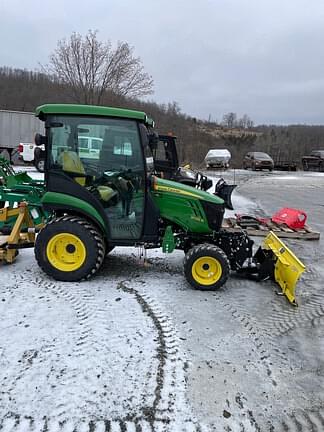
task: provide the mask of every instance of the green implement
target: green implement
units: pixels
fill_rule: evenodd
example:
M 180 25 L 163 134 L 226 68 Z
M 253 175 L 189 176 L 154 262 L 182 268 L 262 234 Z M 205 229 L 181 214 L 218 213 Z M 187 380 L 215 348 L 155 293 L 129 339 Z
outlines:
M 25 172 L 20 172 L 16 173 L 13 168 L 9 161 L 4 158 L 0 156 L 0 181 L 1 185 L 10 188 L 14 188 L 17 186 L 23 186 L 25 187 L 30 186 L 34 186 L 42 188 L 44 186 L 44 182 L 40 180 L 35 180 L 31 177 Z
M 16 173 L 8 161 L 0 156 L 0 208 L 8 207 L 9 208 L 17 208 L 19 204 L 23 202 L 28 203 L 28 209 L 33 221 L 34 225 L 38 226 L 44 222 L 49 216 L 43 209 L 41 201 L 45 189 L 44 182 L 33 180 L 26 172 Z M 17 214 L 13 212 L 5 219 L 0 220 L 0 231 L 7 233 L 11 231 L 16 221 Z

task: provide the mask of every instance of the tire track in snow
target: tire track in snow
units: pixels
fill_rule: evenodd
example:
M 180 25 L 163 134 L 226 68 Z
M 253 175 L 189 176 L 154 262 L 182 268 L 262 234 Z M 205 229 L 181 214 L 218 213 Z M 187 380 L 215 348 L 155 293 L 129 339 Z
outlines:
M 184 360 L 180 352 L 178 338 L 174 330 L 174 327 L 168 316 L 161 310 L 161 306 L 148 295 L 145 291 L 140 293 L 139 290 L 128 286 L 125 282 L 120 282 L 118 286 L 121 290 L 135 296 L 137 302 L 141 305 L 143 312 L 151 318 L 157 330 L 158 336 L 158 341 L 157 354 L 159 362 L 157 375 L 156 379 L 155 396 L 151 411 L 150 417 L 153 419 L 159 414 L 167 413 L 166 421 L 170 421 L 170 418 L 177 416 L 181 417 L 188 413 L 184 413 L 186 404 L 184 393 L 185 391 L 184 366 Z
M 273 374 L 273 365 L 284 369 L 293 371 L 289 354 L 278 343 L 282 337 L 294 330 L 296 330 L 306 327 L 318 327 L 323 325 L 324 309 L 324 297 L 322 292 L 312 293 L 309 299 L 298 308 L 293 308 L 288 302 L 284 306 L 281 302 L 273 301 L 264 304 L 265 314 L 260 319 L 260 314 L 253 315 L 253 308 L 247 300 L 246 295 L 242 291 L 246 291 L 246 287 L 241 289 L 238 282 L 234 280 L 235 286 L 235 297 L 231 296 L 230 302 L 226 302 L 223 293 L 216 293 L 216 297 L 220 304 L 230 312 L 234 319 L 238 320 L 247 330 L 260 354 L 260 359 L 264 364 L 266 368 L 268 377 L 272 379 L 275 386 L 280 382 L 280 375 L 277 379 Z M 324 430 L 323 415 L 324 409 L 310 409 L 306 407 L 286 416 L 283 415 L 284 420 L 279 427 L 280 431 L 283 427 L 285 432 L 319 432 Z M 320 370 L 313 372 L 321 373 Z M 308 369 L 308 373 L 312 372 Z
M 282 424 L 282 428 L 283 432 L 322 432 L 324 429 L 324 407 L 317 408 L 315 407 L 310 410 L 298 410 L 289 416 L 287 418 Z
M 83 416 L 101 412 L 103 417 L 109 413 L 118 415 L 118 408 L 122 412 L 129 412 L 130 417 L 134 416 L 147 406 L 154 397 L 152 385 L 157 362 L 151 355 L 152 349 L 156 345 L 154 341 L 155 335 L 154 329 L 143 315 L 141 309 L 134 299 L 128 298 L 125 305 L 128 318 L 120 318 L 123 314 L 123 307 L 116 299 L 118 292 L 115 287 L 111 293 L 106 289 L 97 289 L 87 283 L 71 284 L 55 283 L 48 279 L 37 275 L 35 278 L 29 277 L 23 278 L 19 277 L 21 285 L 25 285 L 30 302 L 35 301 L 32 284 L 26 285 L 33 278 L 37 299 L 41 289 L 42 299 L 36 307 L 41 307 L 40 303 L 53 304 L 54 308 L 65 302 L 71 309 L 73 321 L 70 315 L 62 318 L 69 321 L 70 325 L 62 338 L 69 341 L 71 346 L 62 345 L 59 336 L 51 343 L 45 343 L 39 350 L 39 354 L 33 366 L 36 374 L 44 374 L 42 387 L 32 395 L 36 398 L 30 405 L 40 403 L 41 396 L 48 398 L 51 391 L 57 398 L 48 402 L 49 411 L 55 419 L 63 421 L 74 413 Z M 27 383 L 30 376 L 25 369 L 21 369 L 17 375 Z M 10 388 L 10 395 L 14 398 L 17 373 Z M 65 369 L 61 376 L 57 376 L 58 364 Z M 13 403 L 9 403 L 7 412 L 11 410 L 15 411 Z M 58 388 L 50 390 L 49 388 L 52 383 Z M 121 300 L 125 301 L 128 296 L 124 295 Z M 69 348 L 66 352 L 61 348 Z M 24 407 L 21 415 L 26 412 Z M 2 413 L 6 407 L 2 406 Z M 46 402 L 41 406 L 46 407 Z M 124 381 L 128 382 L 126 387 Z
M 135 421 L 123 420 L 125 419 L 117 420 L 105 419 L 86 421 L 75 422 L 67 421 L 60 422 L 56 420 L 28 418 L 17 416 L 4 418 L 0 423 L 0 430 L 3 432 L 210 432 L 221 431 L 216 424 L 203 425 L 203 426 L 191 421 L 186 421 L 182 423 L 161 420 L 157 420 L 150 422 L 144 419 L 139 419 Z M 243 427 L 239 432 L 250 432 L 251 429 Z
M 94 411 L 101 415 L 87 415 L 87 405 L 97 403 L 97 398 L 91 396 L 92 390 L 98 385 L 89 380 L 85 388 L 77 388 L 74 384 L 83 373 L 87 373 L 89 369 L 69 368 L 61 375 L 57 377 L 57 384 L 64 382 L 67 399 L 57 398 L 58 402 L 41 418 L 36 418 L 32 411 L 27 415 L 25 410 L 18 414 L 7 411 L 2 422 L 1 429 L 15 431 L 20 429 L 29 430 L 79 430 L 102 430 L 104 423 L 106 429 L 117 430 L 132 430 L 140 431 L 143 424 L 143 430 L 175 430 L 167 426 L 176 420 L 185 412 L 184 391 L 185 383 L 183 367 L 183 359 L 179 352 L 179 343 L 173 324 L 167 315 L 161 309 L 160 305 L 144 294 L 140 294 L 124 283 L 118 287 L 119 292 L 124 294 L 115 299 L 117 292 L 107 297 L 110 308 L 100 302 L 102 296 L 107 304 L 107 299 L 103 294 L 108 288 L 99 289 L 89 286 L 89 282 L 70 284 L 55 282 L 34 272 L 25 276 L 20 273 L 18 277 L 20 285 L 27 287 L 30 302 L 40 297 L 45 304 L 55 304 L 57 299 L 70 307 L 76 320 L 68 329 L 65 337 L 71 341 L 71 350 L 67 354 L 77 358 L 87 357 L 96 351 L 97 358 L 102 351 L 103 357 L 98 363 L 106 362 L 109 356 L 114 356 L 120 349 L 120 337 L 124 338 L 124 342 L 131 345 L 130 350 L 141 348 L 141 344 L 149 334 L 152 339 L 150 346 L 150 354 L 153 353 L 152 359 L 148 361 L 146 352 L 138 360 L 147 363 L 149 377 L 142 393 L 141 406 L 127 414 L 126 418 L 118 415 L 118 410 L 111 410 L 111 416 L 103 422 L 99 421 L 106 418 L 108 409 L 104 406 L 106 414 L 98 406 Z M 61 345 L 59 338 L 51 343 L 46 343 L 42 346 L 41 353 L 37 358 L 36 370 L 41 373 L 40 369 L 55 369 L 55 361 L 52 356 L 58 355 L 57 349 L 66 348 L 65 344 Z M 122 314 L 124 308 L 120 306 L 120 301 L 132 297 L 133 309 L 128 309 L 129 299 L 127 305 L 127 317 L 119 329 L 119 334 L 113 332 L 111 326 L 117 314 Z M 195 430 L 195 423 L 191 422 L 190 416 L 185 417 L 186 427 L 182 430 Z M 141 372 L 138 368 L 139 361 L 132 368 L 131 361 L 127 365 L 127 369 L 132 369 L 133 378 Z M 130 335 L 134 328 L 140 333 L 136 348 Z M 77 404 L 82 414 L 79 419 L 75 410 Z M 104 330 L 110 330 L 109 338 L 104 338 Z M 143 326 L 150 329 L 143 336 Z M 26 371 L 22 370 L 21 375 L 26 380 Z M 137 322 L 134 321 L 134 311 L 138 314 Z M 108 312 L 112 313 L 111 320 L 107 319 Z M 143 381 L 143 376 L 137 376 L 139 382 Z M 95 366 L 92 360 L 90 370 Z M 89 422 L 83 419 L 94 418 Z M 34 293 L 31 288 L 34 281 Z M 155 359 L 154 351 L 159 359 Z M 155 387 L 151 384 L 156 381 Z M 100 398 L 99 403 L 104 402 Z M 46 424 L 42 421 L 46 418 Z M 43 426 L 37 427 L 43 422 Z

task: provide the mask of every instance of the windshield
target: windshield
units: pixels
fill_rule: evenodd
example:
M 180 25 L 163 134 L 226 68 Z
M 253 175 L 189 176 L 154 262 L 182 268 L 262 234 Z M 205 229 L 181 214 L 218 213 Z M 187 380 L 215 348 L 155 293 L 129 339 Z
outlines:
M 207 157 L 222 157 L 229 158 L 231 156 L 230 152 L 226 149 L 211 149 L 213 150 L 209 150 L 207 154 Z
M 131 164 L 133 167 L 135 158 L 139 164 L 142 158 L 139 134 L 136 122 L 131 120 L 112 119 L 84 117 L 52 116 L 51 123 L 57 127 L 51 127 L 50 137 L 51 147 L 51 164 L 58 168 L 64 169 L 62 162 L 62 152 L 75 152 L 81 160 L 87 173 L 87 166 L 90 165 L 93 170 L 94 165 L 105 171 L 121 167 L 126 168 Z
M 253 154 L 255 158 L 259 159 L 263 159 L 270 160 L 271 158 L 268 154 L 261 152 L 256 152 Z

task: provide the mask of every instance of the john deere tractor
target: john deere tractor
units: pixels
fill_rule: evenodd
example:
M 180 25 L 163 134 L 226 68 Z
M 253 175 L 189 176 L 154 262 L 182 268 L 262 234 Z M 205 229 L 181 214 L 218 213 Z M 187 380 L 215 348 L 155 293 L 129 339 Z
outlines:
M 95 274 L 102 264 L 106 254 L 116 246 L 140 246 L 148 249 L 160 247 L 166 252 L 170 253 L 177 249 L 185 251 L 184 272 L 189 283 L 197 289 L 215 290 L 225 283 L 231 271 L 245 272 L 258 278 L 265 278 L 275 275 L 285 294 L 294 302 L 294 286 L 302 270 L 302 264 L 294 280 L 287 280 L 280 258 L 282 254 L 287 258 L 288 249 L 279 251 L 278 243 L 269 242 L 253 256 L 253 242 L 245 232 L 231 233 L 221 228 L 225 206 L 223 199 L 204 191 L 152 175 L 153 159 L 151 151 L 157 136 L 151 133 L 153 122 L 144 112 L 106 107 L 49 104 L 37 107 L 36 116 L 45 123 L 46 136 L 37 135 L 36 144 L 45 144 L 45 192 L 42 198 L 43 208 L 52 215 L 49 221 L 36 237 L 35 254 L 40 267 L 53 278 L 64 281 L 76 281 L 88 278 Z M 283 283 L 279 282 L 278 271 L 283 279 Z

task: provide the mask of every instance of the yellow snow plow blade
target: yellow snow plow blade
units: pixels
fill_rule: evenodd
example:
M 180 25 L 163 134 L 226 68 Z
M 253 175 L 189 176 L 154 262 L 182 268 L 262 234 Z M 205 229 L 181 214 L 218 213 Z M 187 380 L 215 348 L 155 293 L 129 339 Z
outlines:
M 282 294 L 286 296 L 290 303 L 298 307 L 295 297 L 295 287 L 297 282 L 301 275 L 305 270 L 305 266 L 285 244 L 271 231 L 264 241 L 262 247 L 264 249 L 271 250 L 274 255 L 275 264 L 274 271 L 274 278 L 281 288 Z

